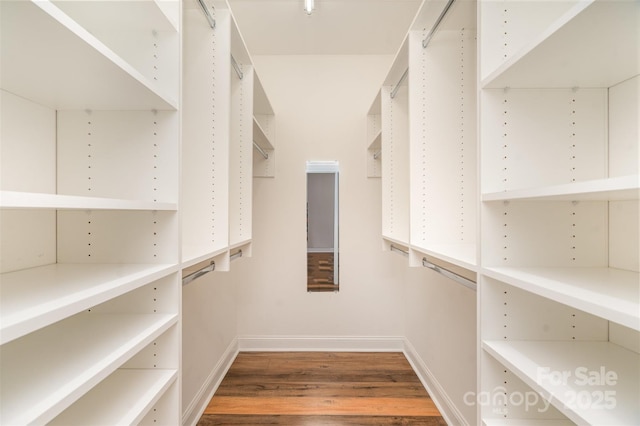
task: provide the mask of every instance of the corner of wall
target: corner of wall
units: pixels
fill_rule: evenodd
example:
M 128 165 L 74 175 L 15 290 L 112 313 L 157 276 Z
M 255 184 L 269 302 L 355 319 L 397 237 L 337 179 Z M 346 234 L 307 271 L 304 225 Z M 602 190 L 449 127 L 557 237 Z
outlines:
M 421 358 L 411 343 L 405 337 L 404 344 L 404 348 L 403 352 L 415 372 L 437 407 L 447 424 L 456 425 L 462 425 L 467 426 L 469 423 L 457 408 L 454 403 Z
M 201 416 L 235 359 L 239 351 L 238 340 L 234 338 L 221 357 L 204 382 L 202 386 L 186 409 L 183 411 L 182 422 L 182 426 L 196 426 Z

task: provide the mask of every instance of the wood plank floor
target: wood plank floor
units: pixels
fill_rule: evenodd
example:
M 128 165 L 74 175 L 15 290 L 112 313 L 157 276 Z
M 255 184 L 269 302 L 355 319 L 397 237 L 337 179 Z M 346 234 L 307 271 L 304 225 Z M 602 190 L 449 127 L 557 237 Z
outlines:
M 334 284 L 334 253 L 318 252 L 307 253 L 307 272 L 308 276 L 307 291 L 326 292 L 339 290 L 339 285 Z
M 229 425 L 315 425 L 321 426 L 354 425 L 390 425 L 445 426 L 445 422 L 402 353 L 296 352 L 240 352 L 199 421 L 198 426 Z

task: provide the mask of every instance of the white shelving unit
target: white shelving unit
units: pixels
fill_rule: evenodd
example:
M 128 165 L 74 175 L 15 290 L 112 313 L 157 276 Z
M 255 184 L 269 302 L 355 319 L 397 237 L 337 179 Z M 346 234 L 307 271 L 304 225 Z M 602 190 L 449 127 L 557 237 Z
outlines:
M 215 263 L 215 271 L 229 271 L 230 257 L 241 250 L 243 257 L 251 256 L 252 222 L 252 183 L 254 175 L 274 176 L 274 156 L 273 139 L 275 126 L 273 111 L 265 94 L 227 1 L 204 2 L 215 23 L 215 28 L 211 28 L 197 0 L 184 1 L 184 36 L 183 51 L 184 63 L 183 94 L 182 209 L 182 267 L 190 272 L 194 265 Z M 271 159 L 264 159 L 254 151 L 254 141 L 264 149 Z
M 242 36 L 232 15 L 231 36 L 231 46 L 232 66 L 230 78 L 231 90 L 231 112 L 230 169 L 229 182 L 230 186 L 229 213 L 229 241 L 230 249 L 237 248 L 243 250 L 243 256 L 251 256 L 252 220 L 253 156 L 254 124 L 254 67 Z
M 409 76 L 411 121 L 410 148 L 410 217 L 411 266 L 421 266 L 423 257 L 428 255 L 471 271 L 477 270 L 476 227 L 477 206 L 476 101 L 476 4 L 473 0 L 453 3 L 433 34 L 427 46 L 423 45 L 443 5 L 425 3 L 415 19 L 410 32 L 410 72 Z
M 0 6 L 2 46 L 0 92 L 2 128 L 2 168 L 0 201 L 2 262 L 0 279 L 2 296 L 0 363 L 3 424 L 39 424 L 59 421 L 56 416 L 68 409 L 64 423 L 95 423 L 77 415 L 83 399 L 124 366 L 134 361 L 141 375 L 131 377 L 128 382 L 112 381 L 111 388 L 116 395 L 149 382 L 143 376 L 156 374 L 158 368 L 149 353 L 166 360 L 162 366 L 179 388 L 179 294 L 178 203 L 180 24 L 179 1 L 157 2 L 62 2 L 44 1 L 3 2 Z M 179 406 L 179 392 L 167 392 L 167 385 L 148 390 L 147 399 L 162 414 L 156 421 L 177 425 Z M 117 414 L 118 406 L 106 404 L 103 408 L 106 419 Z
M 381 124 L 382 212 L 382 226 L 383 248 L 388 249 L 395 244 L 405 248 L 409 247 L 409 95 L 409 80 L 406 76 L 409 71 L 409 40 L 407 36 L 397 53 L 380 91 Z
M 453 3 L 441 20 L 444 3 L 423 2 L 367 115 L 367 160 L 369 177 L 382 176 L 382 232 L 384 249 L 399 248 L 408 253 L 409 266 L 422 266 L 424 257 L 448 269 L 453 269 L 474 280 L 478 265 L 477 223 L 478 207 L 477 153 L 476 42 L 476 3 L 471 1 Z
M 184 268 L 210 258 L 215 258 L 216 270 L 229 270 L 229 206 L 230 190 L 229 176 L 230 170 L 231 102 L 231 15 L 225 1 L 206 3 L 215 21 L 215 30 L 210 27 L 197 1 L 184 1 L 183 75 L 182 194 L 181 215 L 182 225 L 182 263 Z
M 481 211 L 481 254 L 479 311 L 479 393 L 504 393 L 505 406 L 486 405 L 479 408 L 478 417 L 487 425 L 516 422 L 531 424 L 570 423 L 599 425 L 640 423 L 639 396 L 640 269 L 638 212 L 640 188 L 639 167 L 640 68 L 637 60 L 640 5 L 635 1 L 505 2 L 480 1 L 479 6 L 480 91 Z M 534 395 L 554 407 L 525 407 L 512 403 L 517 395 Z M 607 383 L 582 382 L 582 375 L 603 376 L 603 369 L 618 378 Z M 549 371 L 565 378 L 555 382 L 545 375 Z

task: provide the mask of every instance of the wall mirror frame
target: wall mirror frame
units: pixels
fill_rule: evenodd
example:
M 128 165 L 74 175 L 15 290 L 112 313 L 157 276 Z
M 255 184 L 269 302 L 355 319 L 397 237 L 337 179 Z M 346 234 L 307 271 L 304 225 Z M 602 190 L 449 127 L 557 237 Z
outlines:
M 306 168 L 307 195 L 306 199 L 307 225 L 307 292 L 323 292 L 332 291 L 339 291 L 339 161 L 307 161 Z

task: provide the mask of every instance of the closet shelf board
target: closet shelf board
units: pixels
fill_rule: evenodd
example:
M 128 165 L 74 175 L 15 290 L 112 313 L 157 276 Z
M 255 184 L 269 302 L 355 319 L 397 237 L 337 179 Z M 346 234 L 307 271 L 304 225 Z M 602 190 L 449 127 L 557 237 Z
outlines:
M 0 283 L 0 344 L 4 344 L 34 331 L 133 290 L 177 271 L 178 266 L 171 264 L 53 264 L 2 274 Z
M 207 246 L 185 245 L 182 250 L 182 262 L 181 267 L 184 269 L 206 260 L 208 260 L 220 255 L 228 252 L 229 247 L 225 246 L 218 249 L 214 250 Z
M 472 243 L 457 243 L 455 244 L 438 244 L 418 245 L 412 244 L 411 248 L 415 251 L 434 257 L 472 271 L 477 271 L 478 267 L 476 259 L 476 245 Z
M 166 391 L 177 380 L 177 371 L 164 369 L 118 369 L 51 422 L 49 426 L 84 426 L 90 424 L 96 426 L 101 425 L 105 426 L 138 424 L 163 395 Z
M 55 194 L 7 191 L 0 191 L 0 208 L 5 209 L 45 209 L 68 210 L 137 210 L 160 211 L 177 211 L 177 203 L 136 200 L 116 199 Z
M 1 87 L 5 90 L 45 106 L 56 109 L 149 110 L 177 110 L 178 99 L 159 90 L 152 82 L 48 0 L 34 1 L 11 1 L 1 2 L 1 36 L 4 41 L 2 46 Z
M 32 333 L 1 348 L 1 371 L 3 384 L 0 393 L 3 404 L 0 423 L 13 425 L 47 423 L 113 372 L 131 357 L 158 337 L 179 320 L 176 314 L 103 314 L 83 313 L 46 328 Z
M 253 121 L 253 139 L 262 149 L 267 150 L 273 150 L 274 148 L 269 138 L 264 131 L 262 127 L 254 116 Z
M 640 332 L 640 273 L 611 268 L 567 267 L 492 267 L 483 269 L 482 273 L 487 276 L 532 293 L 547 298 L 633 329 Z
M 379 150 L 381 147 L 382 134 L 382 130 L 379 130 L 374 136 L 370 143 L 368 147 L 369 150 Z
M 634 352 L 609 342 L 577 341 L 482 341 L 482 348 L 510 370 L 572 421 L 579 424 L 608 425 L 640 425 L 640 389 L 637 384 L 640 371 L 640 355 Z M 583 378 L 590 373 L 598 374 L 604 384 L 598 385 Z M 597 396 L 608 391 L 606 399 L 601 399 Z M 557 381 L 551 378 L 550 373 L 557 377 L 564 376 Z M 615 373 L 615 381 L 606 375 Z M 581 400 L 589 396 L 588 404 Z
M 640 64 L 637 59 L 637 51 L 640 45 L 638 38 L 638 21 L 640 14 L 640 4 L 636 1 L 620 1 L 593 0 L 578 2 L 527 45 L 482 80 L 481 86 L 485 88 L 549 88 L 572 87 L 610 87 L 638 74 L 640 69 Z
M 83 1 L 51 0 L 58 8 L 84 27 L 91 30 L 95 28 L 104 28 L 111 31 L 116 30 L 130 32 L 178 32 L 175 20 L 168 14 L 168 7 L 162 6 L 175 6 L 176 12 L 179 7 L 179 0 L 147 0 L 125 1 L 97 1 L 91 2 Z
M 526 200 L 557 200 L 574 201 L 587 200 L 591 201 L 606 200 L 635 200 L 640 199 L 640 176 L 636 175 L 626 176 L 594 180 L 544 187 L 514 190 L 491 193 L 486 193 L 482 195 L 482 201 L 489 201 Z

